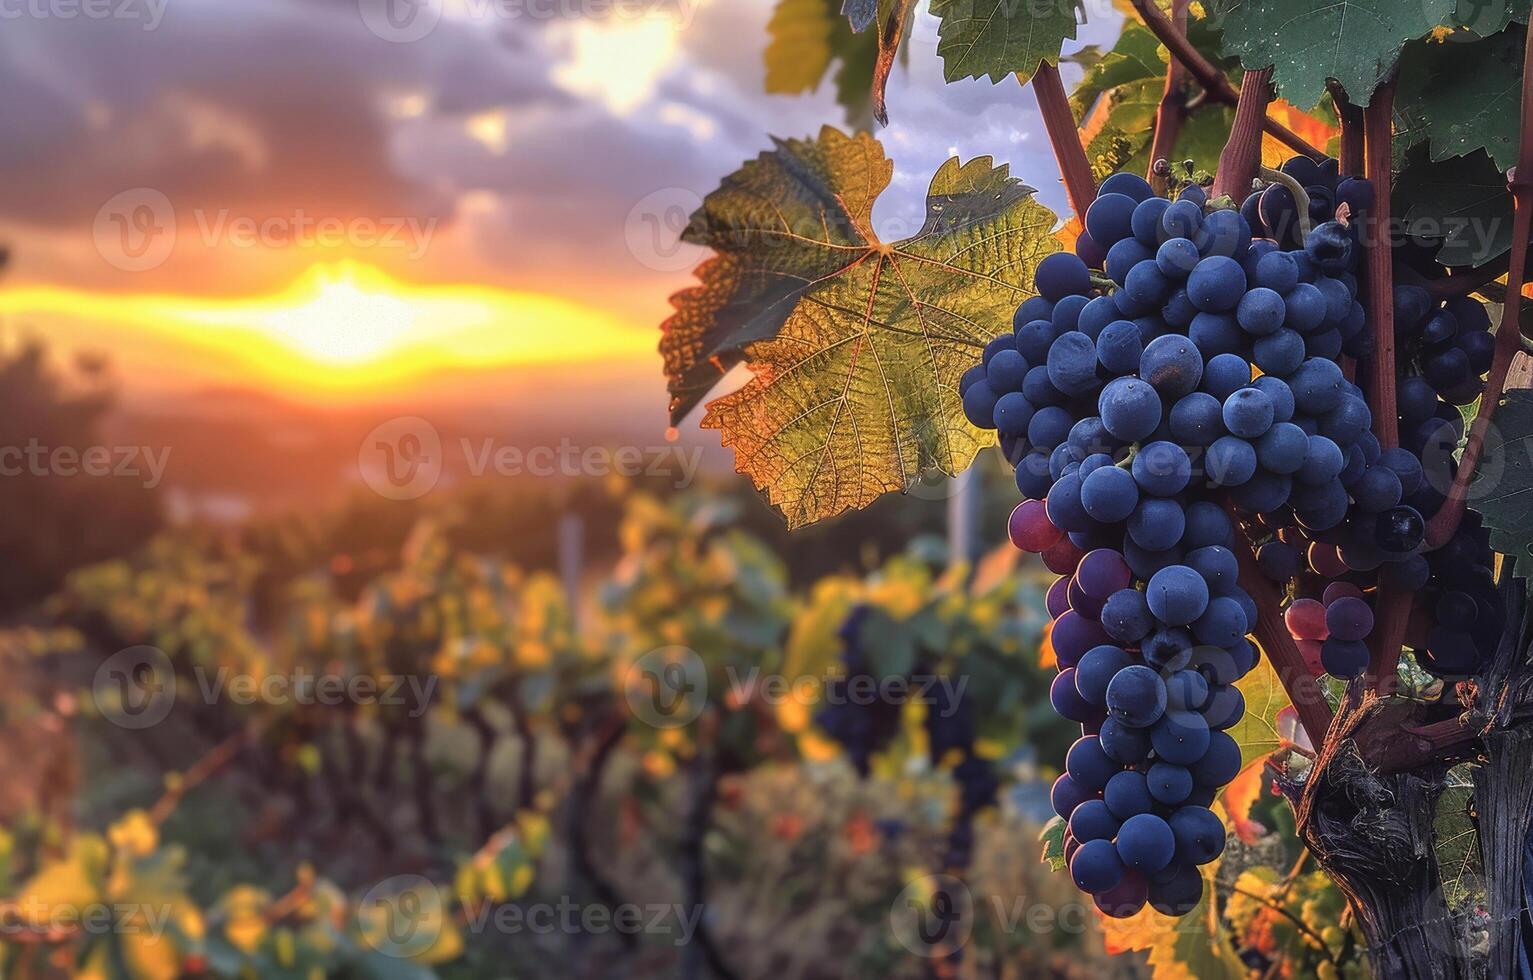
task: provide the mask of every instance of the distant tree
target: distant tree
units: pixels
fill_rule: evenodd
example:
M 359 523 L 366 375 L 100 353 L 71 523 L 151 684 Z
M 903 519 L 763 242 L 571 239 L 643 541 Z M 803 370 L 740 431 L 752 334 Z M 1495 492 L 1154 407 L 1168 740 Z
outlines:
M 41 341 L 24 340 L 0 349 L 0 557 L 0 612 L 14 613 L 54 591 L 72 569 L 133 550 L 145 542 L 162 523 L 152 470 L 142 448 L 124 446 L 107 434 L 105 422 L 113 401 L 106 363 L 97 356 L 78 356 L 69 370 L 59 368 Z M 147 447 L 168 464 L 168 447 Z

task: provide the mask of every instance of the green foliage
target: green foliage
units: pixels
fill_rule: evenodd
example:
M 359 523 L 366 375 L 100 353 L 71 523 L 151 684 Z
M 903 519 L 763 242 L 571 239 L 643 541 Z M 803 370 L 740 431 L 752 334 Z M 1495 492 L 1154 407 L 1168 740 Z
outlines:
M 1512 235 L 1512 200 L 1504 176 L 1484 151 L 1439 162 L 1426 161 L 1420 147 L 1411 156 L 1395 185 L 1395 213 L 1402 216 L 1408 234 L 1424 241 L 1443 241 L 1436 260 L 1449 267 L 1480 267 L 1508 251 Z
M 1407 46 L 1401 60 L 1396 110 L 1399 117 L 1395 145 L 1398 156 L 1419 143 L 1428 143 L 1433 162 L 1485 150 L 1502 173 L 1516 164 L 1522 88 L 1522 65 L 1525 29 L 1516 25 L 1482 40 L 1437 42 L 1417 41 Z
M 1076 1 L 1041 4 L 1019 3 L 1014 0 L 931 0 L 931 13 L 939 19 L 938 55 L 943 58 L 946 80 L 987 77 L 996 84 L 1014 73 L 1024 82 L 1031 78 L 1041 63 L 1057 64 L 1063 42 L 1076 36 Z
M 1302 108 L 1313 106 L 1324 96 L 1326 78 L 1338 79 L 1355 105 L 1368 105 L 1378 84 L 1392 71 L 1404 45 L 1450 20 L 1457 0 L 1288 0 L 1279 4 L 1265 0 L 1212 0 L 1212 15 L 1222 23 L 1224 52 L 1239 56 L 1246 69 L 1274 68 L 1274 81 L 1282 97 Z
M 1470 489 L 1470 502 L 1490 532 L 1490 545 L 1499 553 L 1521 559 L 1533 557 L 1533 509 L 1528 506 L 1529 495 L 1533 492 L 1533 390 L 1515 389 L 1507 392 L 1495 418 L 1496 424 L 1488 436 L 1484 456 L 1487 464 L 1480 468 Z

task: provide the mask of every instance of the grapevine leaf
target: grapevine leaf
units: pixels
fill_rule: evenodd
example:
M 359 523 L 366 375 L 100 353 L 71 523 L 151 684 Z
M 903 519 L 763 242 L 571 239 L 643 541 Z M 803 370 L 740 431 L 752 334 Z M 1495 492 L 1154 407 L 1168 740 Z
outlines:
M 1470 501 L 1490 533 L 1490 546 L 1499 553 L 1520 558 L 1533 557 L 1533 493 L 1533 390 L 1515 389 L 1507 392 L 1495 416 L 1495 424 L 1488 433 L 1484 454 L 1470 491 Z
M 1215 0 L 1212 15 L 1222 21 L 1224 52 L 1238 56 L 1246 69 L 1274 68 L 1273 80 L 1286 100 L 1302 107 L 1314 106 L 1324 94 L 1327 78 L 1339 80 L 1355 104 L 1368 105 L 1376 88 L 1393 68 L 1405 43 L 1427 34 L 1453 16 L 1457 0 L 1294 0 L 1277 4 L 1267 0 Z
M 704 201 L 684 236 L 719 253 L 698 269 L 703 284 L 679 294 L 661 341 L 677 420 L 717 382 L 723 365 L 746 358 L 754 378 L 741 389 L 711 403 L 701 425 L 722 430 L 724 444 L 737 450 L 737 463 L 795 528 L 867 504 L 885 492 L 910 488 L 926 469 L 956 476 L 991 439 L 964 419 L 956 387 L 963 372 L 976 363 L 986 341 L 1006 329 L 1039 260 L 1060 247 L 1050 233 L 1056 217 L 1033 199 L 1033 191 L 984 157 L 964 163 L 952 158 L 937 172 L 928 191 L 926 224 L 913 238 L 887 245 L 870 228 L 873 203 L 891 180 L 892 166 L 872 136 L 849 137 L 828 126 L 817 140 L 785 141 L 732 175 Z
M 1290 703 L 1279 678 L 1265 655 L 1250 672 L 1235 683 L 1245 700 L 1246 710 L 1242 719 L 1227 732 L 1240 745 L 1243 767 L 1260 761 L 1280 747 L 1283 741 L 1278 729 L 1278 713 Z
M 1077 117 L 1085 117 L 1100 96 L 1120 86 L 1149 79 L 1161 79 L 1167 64 L 1165 53 L 1158 40 L 1147 28 L 1137 24 L 1131 24 L 1125 27 L 1114 48 L 1086 67 L 1085 73 L 1071 95 L 1071 105 Z
M 841 12 L 847 18 L 854 33 L 863 33 L 877 18 L 879 4 L 878 0 L 844 0 Z
M 1066 870 L 1067 866 L 1064 856 L 1064 839 L 1067 826 L 1066 822 L 1062 817 L 1056 816 L 1045 825 L 1039 839 L 1043 845 L 1042 862 L 1048 865 L 1051 871 L 1056 873 Z
M 1014 73 L 1024 82 L 1033 76 L 1041 63 L 1058 64 L 1063 42 L 1076 37 L 1076 0 L 1042 4 L 1019 3 L 1014 0 L 931 0 L 930 12 L 939 19 L 938 54 L 943 58 L 946 81 L 988 76 L 996 84 Z
M 1484 149 L 1502 173 L 1516 164 L 1522 85 L 1522 64 L 1525 29 L 1518 26 L 1470 43 L 1438 42 L 1417 42 L 1408 46 L 1402 58 L 1396 108 L 1401 122 L 1395 143 L 1403 149 L 1421 142 L 1429 143 L 1431 160 L 1438 161 Z
M 854 33 L 847 19 L 841 16 L 838 0 L 779 0 L 767 27 L 769 38 L 764 54 L 766 91 L 771 94 L 798 95 L 816 90 L 836 62 L 840 65 L 835 78 L 837 101 L 845 108 L 849 123 L 870 124 L 871 93 L 878 47 L 875 33 Z
M 1443 241 L 1437 260 L 1449 267 L 1481 266 L 1509 250 L 1512 236 L 1512 200 L 1504 177 L 1484 151 L 1444 161 L 1428 161 L 1418 147 L 1410 156 L 1396 185 L 1394 213 L 1403 214 L 1407 232 L 1416 239 Z
M 1457 0 L 1456 8 L 1449 22 L 1453 27 L 1477 34 L 1481 37 L 1488 37 L 1505 29 L 1514 21 L 1526 24 L 1529 20 L 1530 0 Z

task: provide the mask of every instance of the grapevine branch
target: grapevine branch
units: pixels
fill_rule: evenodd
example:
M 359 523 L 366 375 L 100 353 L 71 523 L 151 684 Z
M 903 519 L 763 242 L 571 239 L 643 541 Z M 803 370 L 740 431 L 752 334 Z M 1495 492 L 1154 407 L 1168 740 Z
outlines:
M 1083 220 L 1087 210 L 1096 197 L 1096 185 L 1057 66 L 1045 62 L 1040 64 L 1032 83 L 1046 130 L 1063 178 L 1072 209 Z
M 1518 162 L 1507 176 L 1514 203 L 1512 241 L 1507 273 L 1507 298 L 1497 334 L 1491 371 L 1454 480 L 1444 504 L 1428 526 L 1427 542 L 1430 547 L 1439 547 L 1453 537 L 1464 515 L 1470 484 L 1483 451 L 1485 439 L 1504 390 L 1513 357 L 1521 347 L 1519 324 L 1529 237 L 1533 230 L 1533 100 L 1525 89 L 1522 104 L 1521 132 Z M 1523 71 L 1525 80 L 1533 77 L 1533 31 L 1529 31 L 1525 46 Z
M 1249 196 L 1260 165 L 1262 127 L 1271 93 L 1271 68 L 1245 72 L 1243 86 L 1238 101 L 1230 135 L 1221 153 L 1213 193 L 1214 198 L 1227 195 L 1240 205 Z
M 1231 84 L 1218 67 L 1211 63 L 1184 34 L 1179 33 L 1170 19 L 1158 8 L 1153 0 L 1131 0 L 1149 30 L 1169 49 L 1173 61 L 1182 63 L 1213 100 L 1232 107 L 1238 104 L 1240 92 Z M 1290 129 L 1274 120 L 1262 118 L 1262 129 L 1290 148 L 1317 161 L 1325 159 L 1325 153 L 1311 146 Z
M 1373 186 L 1375 200 L 1366 247 L 1367 297 L 1374 349 L 1368 393 L 1374 431 L 1384 449 L 1398 446 L 1395 339 L 1393 316 L 1393 260 L 1390 242 L 1393 150 L 1393 110 L 1397 78 L 1392 75 L 1377 88 L 1368 106 L 1363 110 L 1367 176 Z M 1368 677 L 1369 687 L 1381 693 L 1392 693 L 1396 680 L 1399 654 L 1408 620 L 1410 596 L 1381 584 L 1378 594 Z
M 1174 58 L 1170 61 L 1163 94 L 1157 110 L 1149 159 L 1149 181 L 1157 194 L 1164 196 L 1167 192 L 1167 181 L 1164 175 L 1155 173 L 1158 161 L 1171 159 L 1188 113 L 1188 73 L 1186 67 L 1180 60 Z M 1185 36 L 1190 0 L 1173 0 L 1171 14 L 1173 30 L 1179 35 Z
M 1364 117 L 1363 110 L 1351 102 L 1342 86 L 1333 80 L 1327 83 L 1340 125 L 1340 172 L 1349 176 L 1362 176 L 1365 170 Z

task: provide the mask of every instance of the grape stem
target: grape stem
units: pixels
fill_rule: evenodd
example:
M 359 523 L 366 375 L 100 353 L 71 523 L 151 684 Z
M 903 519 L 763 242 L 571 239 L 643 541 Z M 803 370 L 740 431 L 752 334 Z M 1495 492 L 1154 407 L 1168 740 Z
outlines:
M 1230 135 L 1221 153 L 1215 182 L 1211 196 L 1217 198 L 1228 195 L 1237 207 L 1252 193 L 1252 184 L 1260 166 L 1263 125 L 1267 106 L 1271 96 L 1271 68 L 1246 72 L 1236 108 Z
M 1522 128 L 1517 165 L 1508 173 L 1508 183 L 1514 202 L 1512 241 L 1507 270 L 1506 300 L 1496 338 L 1491 370 L 1454 479 L 1444 504 L 1428 524 L 1427 545 L 1432 548 L 1439 547 L 1451 539 L 1461 523 L 1467 505 L 1468 491 L 1483 452 L 1485 439 L 1503 394 L 1513 357 L 1521 349 L 1520 316 L 1529 238 L 1533 230 L 1533 101 L 1525 87 L 1522 102 Z M 1524 50 L 1524 79 L 1533 68 L 1533 31 L 1529 31 Z
M 1211 98 L 1224 105 L 1238 106 L 1240 91 L 1228 80 L 1220 69 L 1209 61 L 1185 35 L 1177 32 L 1173 23 L 1158 7 L 1154 0 L 1132 0 L 1132 4 L 1149 30 L 1167 47 L 1173 60 L 1182 63 Z M 1310 145 L 1302 138 L 1281 123 L 1262 117 L 1262 128 L 1288 147 L 1317 161 L 1325 159 L 1326 154 Z
M 1375 206 L 1365 229 L 1366 295 L 1374 348 L 1368 394 L 1374 432 L 1384 450 L 1398 446 L 1398 427 L 1392 257 L 1390 244 L 1393 143 L 1393 113 L 1397 78 L 1393 73 L 1378 86 L 1368 106 L 1363 110 L 1367 176 L 1374 188 Z M 1381 584 L 1376 602 L 1367 681 L 1368 688 L 1383 695 L 1393 693 L 1397 683 L 1398 660 L 1409 616 L 1410 596 Z
M 1302 237 L 1307 238 L 1313 227 L 1309 214 L 1310 198 L 1304 187 L 1293 177 L 1281 171 L 1261 166 L 1258 173 L 1263 179 L 1280 184 L 1289 190 L 1296 202 L 1299 228 Z
M 1057 66 L 1044 61 L 1032 79 L 1032 84 L 1046 130 L 1065 184 L 1071 207 L 1083 222 L 1086 211 L 1095 199 L 1097 188 Z
M 1157 195 L 1168 196 L 1168 182 L 1166 175 L 1157 173 L 1156 162 L 1172 158 L 1184 123 L 1189 113 L 1188 99 L 1189 91 L 1187 67 L 1178 59 L 1172 58 L 1167 72 L 1165 87 L 1157 111 L 1149 157 L 1150 162 L 1147 177 Z M 1190 0 L 1173 0 L 1171 11 L 1172 29 L 1180 36 L 1185 36 Z
M 1258 567 L 1250 540 L 1237 511 L 1226 501 L 1225 506 L 1236 528 L 1237 538 L 1234 548 L 1240 569 L 1239 578 L 1240 584 L 1256 604 L 1258 611 L 1255 633 L 1259 645 L 1271 662 L 1312 745 L 1321 746 L 1333 720 L 1331 708 L 1287 628 L 1281 609 L 1281 601 L 1276 589 Z
M 1340 172 L 1347 176 L 1362 176 L 1365 170 L 1364 117 L 1363 110 L 1351 102 L 1344 88 L 1334 80 L 1329 80 L 1328 87 L 1340 125 Z

